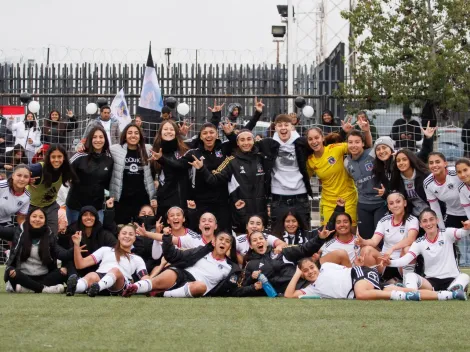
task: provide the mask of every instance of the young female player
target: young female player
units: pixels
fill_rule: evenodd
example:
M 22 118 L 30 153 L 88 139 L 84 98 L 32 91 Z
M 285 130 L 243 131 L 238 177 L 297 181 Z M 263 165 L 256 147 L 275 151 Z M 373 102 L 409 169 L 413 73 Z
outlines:
M 82 234 L 80 231 L 73 235 L 72 239 L 74 243 L 74 261 L 77 269 L 81 269 L 92 266 L 99 263 L 98 269 L 77 280 L 77 276 L 71 276 L 66 284 L 71 287 L 68 291 L 72 297 L 75 293 L 80 293 L 88 291 L 88 297 L 95 297 L 100 291 L 107 290 L 112 294 L 117 295 L 122 293 L 123 291 L 132 280 L 132 275 L 135 274 L 141 279 L 145 279 L 149 278 L 143 259 L 136 255 L 131 253 L 132 247 L 136 239 L 135 228 L 131 225 L 124 225 L 120 230 L 118 236 L 118 242 L 114 248 L 108 247 L 103 247 L 83 259 L 81 252 L 82 248 L 80 245 Z
M 470 280 L 469 276 L 459 271 L 454 255 L 453 244 L 462 238 L 470 235 L 470 220 L 462 222 L 463 228 L 459 229 L 455 228 L 438 229 L 438 224 L 439 220 L 435 212 L 431 208 L 426 208 L 420 215 L 419 219 L 421 228 L 425 231 L 425 236 L 421 237 L 412 244 L 407 254 L 400 258 L 392 260 L 387 256 L 382 257 L 383 264 L 392 267 L 404 267 L 413 261 L 418 255 L 422 255 L 424 259 L 424 277 L 414 273 L 407 273 L 404 279 L 404 283 L 407 288 L 431 290 L 465 290 Z
M 467 218 L 470 219 L 470 160 L 465 158 L 458 160 L 455 164 L 457 175 L 461 182 L 458 187 L 460 202 L 461 205 L 465 211 Z M 468 243 L 469 241 L 466 237 L 465 241 L 463 240 L 459 241 L 459 248 L 461 256 L 460 261 L 464 263 L 470 263 L 470 252 Z
M 0 180 L 0 199 L 2 200 L 0 210 L 0 226 L 13 226 L 12 217 L 16 215 L 16 221 L 19 225 L 23 223 L 27 215 L 30 203 L 30 193 L 26 188 L 30 181 L 30 172 L 28 166 L 21 164 L 16 166 L 11 176 L 6 180 Z
M 363 239 L 359 234 L 357 237 L 356 244 L 361 247 L 361 255 L 364 256 L 366 265 L 372 266 L 380 263 L 379 256 L 384 255 L 390 256 L 393 260 L 399 258 L 407 252 L 412 243 L 416 240 L 419 230 L 419 223 L 417 218 L 412 215 L 408 215 L 406 211 L 407 202 L 401 193 L 396 192 L 388 194 L 387 201 L 388 208 L 391 214 L 382 218 L 379 222 L 372 238 L 368 240 Z M 379 267 L 379 272 L 385 281 L 392 279 L 402 280 L 402 275 L 397 269 L 389 268 Z M 404 274 L 414 271 L 414 265 L 409 265 L 403 268 Z M 382 240 L 384 241 L 382 252 L 380 252 L 376 249 Z

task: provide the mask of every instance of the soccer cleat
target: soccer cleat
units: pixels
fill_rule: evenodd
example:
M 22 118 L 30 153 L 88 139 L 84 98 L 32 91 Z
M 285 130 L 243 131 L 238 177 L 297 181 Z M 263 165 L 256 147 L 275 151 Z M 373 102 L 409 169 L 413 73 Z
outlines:
M 405 298 L 408 301 L 419 301 L 421 300 L 420 293 L 417 291 L 413 292 L 407 292 Z
M 26 288 L 18 284 L 16 286 L 16 292 L 19 293 L 34 293 L 34 291 Z
M 60 284 L 59 285 L 51 286 L 45 286 L 42 291 L 42 293 L 56 294 L 60 294 L 64 292 L 64 285 Z
M 75 273 L 68 278 L 67 283 L 66 295 L 69 296 L 74 296 L 75 292 L 76 292 L 76 288 L 78 280 L 78 277 Z
M 461 290 L 464 291 L 464 289 L 462 285 L 460 284 L 456 284 L 454 285 L 447 290 L 454 292 L 453 291 Z
M 129 284 L 125 289 L 122 294 L 122 297 L 130 297 L 136 293 L 138 289 L 138 286 L 135 284 Z
M 88 296 L 90 297 L 94 297 L 100 292 L 100 288 L 98 283 L 93 283 L 88 290 Z
M 465 301 L 467 300 L 467 296 L 464 290 L 459 289 L 457 290 L 452 291 L 452 295 L 453 299 L 457 300 L 461 300 Z

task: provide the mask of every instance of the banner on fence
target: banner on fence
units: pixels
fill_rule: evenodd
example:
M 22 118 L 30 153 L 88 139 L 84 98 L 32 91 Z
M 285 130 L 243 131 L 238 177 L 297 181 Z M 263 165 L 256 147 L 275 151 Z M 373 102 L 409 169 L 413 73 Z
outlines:
M 126 102 L 124 93 L 124 89 L 121 89 L 117 94 L 113 100 L 111 106 L 111 117 L 119 122 L 119 127 L 121 132 L 131 121 L 131 117 Z
M 7 119 L 13 118 L 15 123 L 16 122 L 23 121 L 25 116 L 25 110 L 24 106 L 16 106 L 0 105 L 0 116 L 2 116 L 6 119 Z

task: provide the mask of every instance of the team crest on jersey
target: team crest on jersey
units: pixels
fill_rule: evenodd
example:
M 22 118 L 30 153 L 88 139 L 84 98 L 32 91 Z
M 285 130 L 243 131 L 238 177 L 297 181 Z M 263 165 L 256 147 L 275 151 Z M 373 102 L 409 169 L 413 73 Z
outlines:
M 400 228 L 400 232 L 402 235 L 405 231 L 405 229 L 404 228 Z
M 407 183 L 407 188 L 410 189 L 412 189 L 414 185 L 410 183 L 408 185 Z
M 365 165 L 365 169 L 368 171 L 372 171 L 373 167 L 373 163 L 369 161 L 369 163 L 368 161 Z
M 230 282 L 234 284 L 237 283 L 238 278 L 236 274 L 235 274 L 231 276 L 229 280 Z
M 221 264 L 218 264 L 218 268 L 221 270 L 225 269 L 223 268 L 225 267 Z
M 443 240 L 439 240 L 438 243 L 439 246 L 443 246 L 444 245 L 444 241 Z
M 23 202 L 21 201 L 19 201 L 17 205 L 18 206 L 24 205 L 23 204 Z
M 454 187 L 455 186 L 451 183 L 449 183 L 448 186 L 449 189 L 453 189 Z
M 245 166 L 240 166 L 240 174 L 245 174 L 246 173 L 244 167 Z
M 334 165 L 336 163 L 336 159 L 332 156 L 331 155 L 328 159 L 327 158 L 328 162 L 330 165 Z
M 257 167 L 257 171 L 258 173 L 262 173 L 263 172 L 263 168 L 260 162 L 259 164 L 258 162 Z
M 215 156 L 219 158 L 223 157 L 223 155 L 221 151 L 222 150 L 216 150 L 215 152 Z

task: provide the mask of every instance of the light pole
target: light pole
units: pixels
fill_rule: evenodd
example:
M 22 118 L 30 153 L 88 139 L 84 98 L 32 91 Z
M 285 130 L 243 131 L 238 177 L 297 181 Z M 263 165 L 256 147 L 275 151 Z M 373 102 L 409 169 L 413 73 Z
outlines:
M 274 38 L 274 40 L 273 41 L 277 43 L 277 47 L 276 64 L 279 65 L 279 46 L 280 42 L 284 42 L 284 37 L 286 33 L 286 27 L 282 25 L 281 26 L 275 25 L 273 26 L 272 27 L 272 34 Z
M 294 80 L 293 73 L 293 46 L 294 42 L 293 33 L 294 11 L 294 7 L 292 5 L 292 0 L 287 0 L 287 5 L 277 5 L 278 11 L 283 20 L 287 19 L 287 76 L 288 81 L 287 90 L 288 95 L 293 95 L 293 84 Z M 288 99 L 288 112 L 292 112 L 294 108 L 294 104 L 293 99 Z

